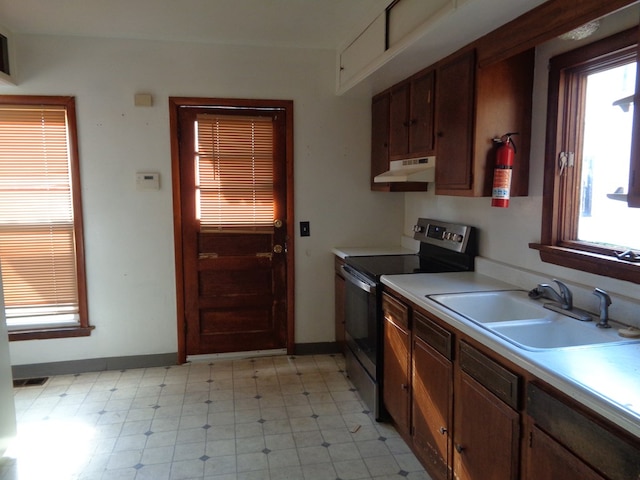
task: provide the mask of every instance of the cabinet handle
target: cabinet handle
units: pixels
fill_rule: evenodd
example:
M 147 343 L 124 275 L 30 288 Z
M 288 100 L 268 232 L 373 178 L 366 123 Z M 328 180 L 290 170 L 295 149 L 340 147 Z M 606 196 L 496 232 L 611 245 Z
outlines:
M 437 132 L 437 137 L 441 138 L 444 137 L 444 133 L 442 131 L 438 131 L 440 132 Z
M 404 390 L 408 390 L 408 384 L 403 384 L 405 383 L 401 384 L 401 389 Z
M 459 444 L 455 444 L 455 448 L 458 453 L 462 453 L 464 449 L 464 447 Z
M 444 427 L 440 427 L 439 430 L 439 432 L 443 435 L 447 433 L 447 429 Z

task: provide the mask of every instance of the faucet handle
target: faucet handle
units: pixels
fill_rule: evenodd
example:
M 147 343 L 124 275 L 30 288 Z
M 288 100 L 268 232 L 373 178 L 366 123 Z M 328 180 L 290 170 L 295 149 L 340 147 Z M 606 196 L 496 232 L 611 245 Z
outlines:
M 558 286 L 565 304 L 563 308 L 570 310 L 573 308 L 573 303 L 572 294 L 569 288 L 562 282 L 556 279 L 552 279 Z

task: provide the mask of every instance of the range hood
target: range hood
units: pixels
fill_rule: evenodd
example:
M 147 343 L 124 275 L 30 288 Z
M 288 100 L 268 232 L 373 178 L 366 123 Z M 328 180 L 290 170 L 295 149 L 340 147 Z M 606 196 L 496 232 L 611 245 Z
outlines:
M 374 183 L 401 182 L 433 182 L 435 179 L 435 170 L 436 156 L 424 157 L 403 160 L 391 161 L 389 170 L 374 177 Z

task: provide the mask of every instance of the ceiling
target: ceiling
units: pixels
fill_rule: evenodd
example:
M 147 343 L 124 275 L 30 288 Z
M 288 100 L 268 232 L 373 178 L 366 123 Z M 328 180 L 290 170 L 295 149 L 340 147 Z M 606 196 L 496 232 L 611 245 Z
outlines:
M 392 0 L 0 0 L 0 23 L 14 33 L 81 36 L 180 41 L 245 45 L 257 45 L 308 48 L 335 49 L 352 38 L 389 4 Z

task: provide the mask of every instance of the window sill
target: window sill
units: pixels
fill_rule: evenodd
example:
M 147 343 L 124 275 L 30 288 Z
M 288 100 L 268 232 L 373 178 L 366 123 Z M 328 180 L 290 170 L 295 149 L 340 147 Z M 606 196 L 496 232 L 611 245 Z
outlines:
M 529 247 L 539 251 L 540 257 L 543 262 L 549 263 L 587 272 L 640 284 L 640 263 L 635 263 L 621 260 L 611 256 L 565 247 L 545 245 L 530 242 Z
M 35 329 L 28 329 L 9 331 L 9 341 L 35 340 L 46 339 L 62 338 L 79 337 L 90 336 L 92 331 L 95 327 L 91 326 L 87 327 L 76 326 L 72 327 L 47 328 Z

